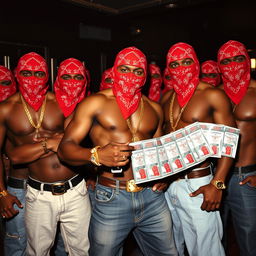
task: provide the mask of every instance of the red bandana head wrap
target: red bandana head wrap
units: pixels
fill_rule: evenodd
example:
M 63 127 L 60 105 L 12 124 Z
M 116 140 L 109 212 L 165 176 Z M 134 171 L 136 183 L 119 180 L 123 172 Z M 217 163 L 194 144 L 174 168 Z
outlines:
M 202 77 L 201 80 L 202 81 L 214 86 L 218 86 L 219 85 L 221 80 L 219 71 L 217 62 L 210 60 L 206 61 L 201 64 L 201 73 L 204 74 L 217 74 L 217 76 L 215 77 Z
M 87 82 L 86 75 L 86 71 L 83 63 L 78 60 L 73 58 L 70 58 L 63 61 L 59 66 L 57 78 L 54 84 L 54 89 L 56 94 L 56 98 L 63 113 L 65 117 L 66 117 L 73 113 L 76 106 L 85 96 Z M 61 77 L 66 74 L 73 75 L 79 74 L 83 76 L 83 80 L 77 80 L 73 78 L 66 80 Z
M 112 89 L 114 94 L 116 98 L 117 103 L 119 106 L 122 114 L 125 119 L 129 118 L 137 109 L 139 105 L 142 96 L 141 91 L 142 87 L 145 83 L 146 79 L 147 63 L 145 55 L 141 51 L 135 47 L 128 47 L 119 52 L 116 57 L 113 69 L 113 75 L 114 81 Z M 116 68 L 121 65 L 129 65 L 138 67 L 143 69 L 145 75 L 142 77 L 136 76 L 133 72 L 125 73 L 120 73 Z
M 0 84 L 0 102 L 3 101 L 12 95 L 16 92 L 16 83 L 14 77 L 12 73 L 9 69 L 5 67 L 0 65 L 0 81 L 4 81 L 7 80 L 11 81 L 11 84 L 7 85 Z
M 193 94 L 199 82 L 200 65 L 197 57 L 193 47 L 185 43 L 177 43 L 170 48 L 167 55 L 167 66 L 169 70 L 170 74 L 172 78 L 172 82 L 174 89 L 177 94 L 178 103 L 182 107 L 189 101 Z M 190 58 L 195 62 L 188 66 L 181 66 L 181 65 L 176 68 L 170 68 L 169 65 L 171 62 L 180 60 Z
M 153 64 L 149 64 L 149 71 L 151 78 L 150 76 L 150 81 L 149 98 L 152 100 L 158 102 L 160 98 L 161 88 L 162 82 L 161 71 L 159 67 L 157 65 Z M 153 77 L 155 74 L 160 76 L 157 78 Z
M 170 74 L 169 71 L 170 70 L 166 67 L 164 70 L 163 74 L 163 78 L 164 88 L 162 92 L 162 94 L 167 93 L 165 92 L 169 91 L 173 89 L 173 87 Z M 167 79 L 168 78 L 170 79 Z
M 39 110 L 43 102 L 48 88 L 46 84 L 48 80 L 48 71 L 46 62 L 44 58 L 36 53 L 32 52 L 27 54 L 26 54 L 19 59 L 18 64 L 16 70 L 16 75 L 19 86 L 20 91 L 25 100 L 35 111 Z M 35 71 L 40 71 L 45 72 L 46 76 L 42 78 L 34 76 L 25 77 L 19 74 L 22 70 L 32 71 L 37 72 Z
M 100 91 L 103 90 L 110 88 L 112 88 L 113 82 L 113 68 L 110 68 L 108 69 L 103 72 L 100 86 Z M 104 81 L 108 78 L 112 80 L 112 82 L 111 83 Z
M 221 72 L 224 85 L 224 89 L 226 93 L 232 101 L 236 104 L 240 102 L 246 93 L 248 87 L 250 82 L 250 59 L 248 55 L 247 51 L 244 45 L 237 41 L 231 40 L 222 45 L 218 52 L 218 63 L 220 71 Z M 220 63 L 223 59 L 235 57 L 234 56 L 244 55 L 246 58 L 246 60 L 242 62 L 237 62 L 231 61 L 228 65 L 223 65 Z

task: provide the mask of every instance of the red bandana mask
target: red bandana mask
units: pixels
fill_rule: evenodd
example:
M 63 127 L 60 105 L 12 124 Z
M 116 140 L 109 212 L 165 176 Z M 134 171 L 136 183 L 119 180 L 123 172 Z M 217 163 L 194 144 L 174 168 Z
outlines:
M 54 84 L 54 88 L 57 100 L 62 111 L 65 117 L 67 117 L 72 114 L 74 110 L 78 103 L 84 99 L 86 91 L 87 80 L 86 77 L 86 71 L 83 63 L 78 60 L 73 58 L 70 58 L 63 61 L 59 66 L 57 78 Z M 77 80 L 72 78 L 67 80 L 66 81 L 60 77 L 66 74 L 72 75 L 79 74 L 85 78 L 82 80 Z
M 174 89 L 177 94 L 178 103 L 182 107 L 189 101 L 193 94 L 199 82 L 200 65 L 193 47 L 185 43 L 177 43 L 170 48 L 167 55 L 167 65 L 170 74 L 172 78 L 172 82 Z M 181 65 L 174 69 L 169 67 L 169 64 L 174 61 L 185 59 L 186 58 L 190 58 L 195 62 L 191 65 L 187 66 L 181 66 Z
M 170 76 L 169 69 L 167 68 L 165 68 L 163 74 L 163 78 L 164 88 L 162 92 L 162 94 L 167 93 L 165 92 L 169 91 L 173 89 L 173 87 L 171 79 L 167 79 L 167 76 L 171 77 Z
M 248 87 L 250 82 L 250 59 L 248 55 L 247 51 L 244 45 L 237 41 L 230 40 L 221 47 L 218 52 L 218 63 L 220 71 L 221 72 L 224 85 L 224 89 L 226 93 L 232 101 L 236 104 L 240 102 L 246 93 Z M 226 65 L 219 64 L 224 59 L 229 58 L 243 54 L 246 58 L 246 60 L 240 63 L 232 61 Z
M 157 102 L 159 101 L 161 94 L 160 96 L 162 80 L 160 68 L 157 65 L 153 64 L 149 64 L 149 72 L 151 77 L 150 81 L 149 98 L 154 101 Z M 159 78 L 154 78 L 153 75 L 155 74 L 159 75 Z
M 108 69 L 103 72 L 100 86 L 100 91 L 103 90 L 110 88 L 112 88 L 113 82 L 113 68 L 110 68 Z M 107 83 L 105 80 L 108 78 L 112 79 L 112 83 Z
M 146 75 L 147 63 L 145 55 L 138 49 L 134 47 L 128 47 L 119 52 L 116 57 L 113 69 L 114 81 L 112 89 L 114 94 L 116 98 L 117 103 L 119 106 L 124 119 L 128 119 L 137 109 L 139 105 L 142 96 L 141 91 L 142 87 L 145 83 L 146 79 Z M 117 71 L 117 67 L 121 65 L 129 65 L 138 67 L 144 69 L 145 75 L 141 77 L 136 76 L 133 72 L 123 74 Z
M 3 101 L 12 95 L 16 92 L 16 83 L 13 75 L 12 74 L 10 70 L 5 67 L 0 65 L 0 81 L 6 80 L 10 80 L 11 82 L 11 84 L 7 85 L 1 85 L 0 83 L 0 102 Z
M 46 62 L 44 58 L 36 53 L 32 52 L 27 54 L 26 54 L 19 59 L 18 64 L 16 70 L 16 75 L 19 86 L 20 91 L 25 100 L 35 111 L 39 110 L 43 102 L 48 88 L 46 84 L 48 80 L 48 71 Z M 25 77 L 20 75 L 20 71 L 24 70 L 37 72 L 35 71 L 41 71 L 45 72 L 46 76 L 42 78 L 36 77 L 35 76 Z
M 220 80 L 221 81 L 218 67 L 217 62 L 210 60 L 206 61 L 201 64 L 201 73 L 208 74 L 214 73 L 217 74 L 217 77 L 213 78 L 209 77 L 202 77 L 201 80 L 202 81 L 214 86 L 218 86 L 220 84 Z

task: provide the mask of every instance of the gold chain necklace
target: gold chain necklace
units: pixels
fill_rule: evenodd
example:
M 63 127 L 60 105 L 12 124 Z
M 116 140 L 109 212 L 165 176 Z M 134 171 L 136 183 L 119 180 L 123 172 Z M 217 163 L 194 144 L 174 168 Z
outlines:
M 174 102 L 175 96 L 177 94 L 173 93 L 170 105 L 169 114 L 170 112 L 170 122 L 172 130 L 175 131 L 178 125 L 181 118 L 181 116 L 184 111 L 186 107 L 188 102 L 182 107 L 180 112 L 174 125 L 173 109 Z
M 32 127 L 34 127 L 36 130 L 35 138 L 37 138 L 39 133 L 39 128 L 40 128 L 44 117 L 45 109 L 46 105 L 47 95 L 46 95 L 43 103 L 41 107 L 41 110 L 38 123 L 36 125 L 34 122 L 28 108 L 26 103 L 21 93 L 20 95 L 23 106 L 25 112 Z
M 132 127 L 130 119 L 128 118 L 126 121 L 129 129 L 132 134 L 132 142 L 135 142 L 140 140 L 141 139 L 137 136 L 136 135 L 137 132 L 139 128 L 141 121 L 144 110 L 144 103 L 142 97 L 141 99 L 141 104 L 139 118 L 138 124 L 136 128 L 134 130 Z

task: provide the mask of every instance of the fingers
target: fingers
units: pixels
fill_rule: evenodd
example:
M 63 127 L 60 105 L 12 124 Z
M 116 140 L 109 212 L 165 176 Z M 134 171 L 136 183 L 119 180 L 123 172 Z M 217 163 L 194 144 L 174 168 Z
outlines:
M 195 191 L 189 194 L 190 197 L 194 197 L 202 193 L 201 188 L 200 188 Z
M 1 213 L 2 217 L 5 218 L 10 218 L 17 214 L 19 211 L 14 209 L 13 207 L 9 207 L 4 209 L 3 210 Z
M 241 185 L 243 185 L 249 182 L 250 184 L 250 179 L 251 177 L 250 176 L 246 178 L 240 182 L 238 183 Z

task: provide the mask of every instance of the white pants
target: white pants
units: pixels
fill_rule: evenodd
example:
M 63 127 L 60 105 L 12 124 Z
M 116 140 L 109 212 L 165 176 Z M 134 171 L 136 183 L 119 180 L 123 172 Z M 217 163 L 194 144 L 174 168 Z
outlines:
M 58 221 L 60 221 L 61 232 L 65 245 L 65 247 L 70 256 L 84 256 L 88 255 L 89 246 L 88 231 L 91 213 L 91 207 L 84 179 L 79 184 L 72 188 L 71 188 L 65 193 L 61 195 L 54 195 L 50 192 L 41 190 L 40 191 L 28 186 L 26 197 L 25 218 L 26 228 L 28 239 L 26 252 L 28 256 L 44 256 L 49 255 L 50 249 L 53 245 Z
M 188 195 L 200 187 L 210 183 L 212 175 L 190 179 L 180 179 L 172 183 L 165 194 L 170 211 L 172 216 L 174 235 L 176 247 L 180 256 L 184 256 L 184 241 L 190 256 L 221 256 L 225 255 L 221 241 L 223 234 L 223 229 L 219 211 L 213 211 L 209 212 L 201 210 L 201 205 L 203 201 L 203 195 L 201 194 L 195 197 L 191 197 Z

